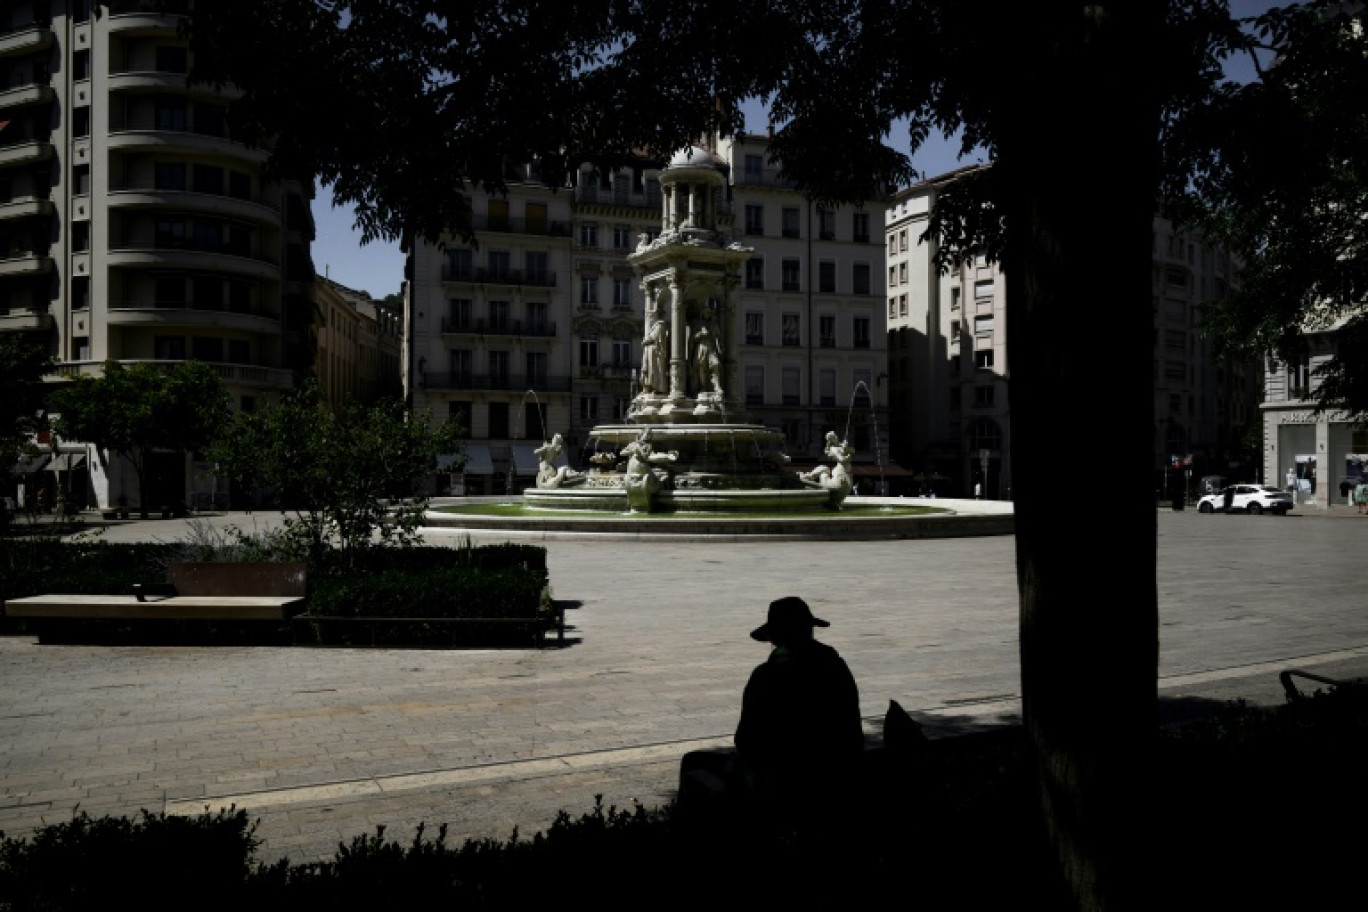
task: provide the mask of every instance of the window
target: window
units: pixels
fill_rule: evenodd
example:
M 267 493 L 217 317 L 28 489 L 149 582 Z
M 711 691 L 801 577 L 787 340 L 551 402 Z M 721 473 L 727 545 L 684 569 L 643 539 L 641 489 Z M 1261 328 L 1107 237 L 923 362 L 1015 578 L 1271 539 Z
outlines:
M 852 383 L 854 391 L 852 398 L 855 405 L 860 408 L 869 408 L 872 403 L 871 395 L 872 385 L 872 370 L 868 368 L 857 368 L 852 371 Z
M 88 251 L 90 246 L 90 225 L 89 221 L 77 221 L 72 224 L 72 251 L 77 252 Z
M 784 366 L 781 372 L 782 394 L 782 404 L 786 406 L 796 406 L 801 404 L 801 369 L 796 366 Z
M 72 78 L 75 80 L 81 80 L 88 79 L 90 75 L 90 50 L 78 50 L 73 53 L 72 60 Z
M 581 281 L 581 304 L 598 304 L 598 292 L 599 278 L 596 276 L 582 276 Z
M 1169 329 L 1165 331 L 1165 346 L 1168 351 L 1174 353 L 1181 355 L 1186 349 L 1186 333 L 1182 330 Z
M 655 178 L 648 178 L 645 184 L 647 206 L 657 210 L 660 209 L 662 198 L 659 180 Z
M 975 351 L 975 365 L 977 369 L 984 370 L 991 370 L 994 366 L 994 352 L 991 348 Z
M 529 333 L 537 335 L 544 335 L 552 333 L 548 317 L 548 304 L 543 301 L 526 302 L 525 308 L 526 316 L 526 328 Z
M 888 275 L 887 284 L 889 288 L 891 288 L 897 285 L 896 274 L 896 266 L 890 265 L 888 268 Z
M 764 259 L 759 257 L 753 257 L 747 261 L 745 272 L 745 288 L 760 290 L 764 288 Z
M 613 278 L 613 305 L 617 307 L 629 307 L 631 304 L 631 279 L 627 278 Z
M 630 249 L 631 245 L 631 231 L 629 226 L 618 225 L 613 228 L 613 246 L 615 250 L 622 251 Z
M 783 259 L 782 264 L 782 290 L 788 292 L 797 292 L 801 290 L 800 283 L 800 261 L 796 259 Z
M 548 356 L 546 352 L 527 352 L 525 356 L 526 376 L 526 383 L 530 388 L 545 387 L 548 374 Z
M 487 204 L 488 228 L 494 231 L 507 231 L 510 227 L 510 216 L 508 199 L 490 199 Z
M 995 396 L 995 386 L 991 385 L 979 385 L 974 388 L 974 406 L 978 408 L 985 408 L 994 406 Z
M 472 251 L 467 248 L 448 249 L 448 278 L 457 280 L 470 279 L 473 274 L 473 266 Z
M 888 240 L 888 253 L 891 255 L 897 253 L 897 240 L 895 235 L 890 234 Z
M 757 181 L 762 177 L 763 171 L 763 159 L 761 155 L 757 154 L 746 154 L 744 157 L 744 173 L 746 178 L 751 181 Z
M 585 423 L 592 424 L 597 423 L 598 419 L 598 401 L 597 397 L 589 396 L 581 396 L 579 401 L 580 407 L 580 420 Z
M 488 419 L 489 425 L 488 436 L 492 439 L 506 439 L 510 437 L 509 428 L 509 407 L 507 402 L 491 402 L 488 406 Z
M 1173 381 L 1181 383 L 1186 377 L 1186 371 L 1185 366 L 1182 362 L 1168 361 L 1165 364 L 1165 379 L 1169 381 Z
M 907 230 L 903 229 L 899 231 L 899 251 L 904 252 L 908 249 L 907 234 Z
M 194 337 L 192 341 L 192 357 L 197 360 L 209 362 L 221 362 L 223 358 L 224 347 L 222 338 Z
M 614 338 L 612 342 L 612 362 L 614 367 L 621 368 L 628 368 L 632 366 L 632 347 L 630 338 Z
M 175 336 L 154 336 L 154 359 L 159 360 L 184 360 L 186 355 L 185 337 Z
M 77 194 L 90 194 L 90 165 L 75 165 L 72 170 L 73 192 Z
M 491 388 L 506 388 L 509 383 L 510 360 L 508 350 L 490 350 L 487 354 Z
M 801 345 L 800 334 L 800 315 L 796 313 L 785 313 L 782 317 L 781 327 L 782 331 L 782 345 L 789 347 L 795 347 Z
M 834 261 L 824 260 L 819 263 L 819 292 L 826 293 L 835 293 L 836 289 L 836 265 Z
M 1166 284 L 1171 287 L 1186 287 L 1188 283 L 1188 276 L 1186 270 L 1179 268 L 1170 268 L 1166 270 Z
M 228 340 L 228 362 L 236 364 L 250 364 L 250 343 L 246 340 Z
M 905 293 L 899 296 L 899 312 L 900 316 L 905 317 L 908 315 L 908 297 Z
M 869 295 L 871 291 L 871 268 L 869 263 L 854 263 L 852 274 L 852 293 L 858 295 Z
M 630 180 L 630 176 L 625 174 L 616 174 L 613 178 L 612 186 L 613 192 L 613 202 L 619 205 L 625 205 L 630 203 L 630 193 L 631 187 Z
M 471 431 L 471 417 L 475 409 L 470 402 L 453 402 L 447 408 L 446 417 L 458 424 L 467 436 Z
M 908 283 L 907 262 L 903 262 L 899 264 L 899 284 L 904 285 Z
M 745 377 L 745 400 L 747 405 L 764 405 L 764 366 L 746 366 Z
M 824 314 L 819 317 L 819 324 L 820 346 L 824 348 L 834 348 L 836 345 L 836 316 L 829 314 Z
M 974 285 L 974 294 L 976 299 L 991 298 L 994 293 L 994 280 L 988 279 L 976 281 Z
M 978 315 L 974 317 L 974 331 L 975 335 L 986 335 L 993 333 L 995 320 L 993 315 Z
M 788 238 L 797 238 L 800 236 L 799 211 L 796 207 L 785 207 L 782 211 L 782 236 Z
M 544 421 L 543 409 L 538 402 L 523 402 L 523 439 L 540 440 L 545 440 Z
M 819 373 L 819 392 L 820 406 L 836 406 L 836 370 L 831 368 L 824 368 Z
M 231 311 L 238 313 L 247 313 L 251 310 L 252 283 L 243 281 L 230 281 L 228 285 L 228 306 Z
M 158 307 L 182 307 L 185 302 L 185 280 L 179 276 L 158 276 L 154 288 L 155 302 Z
M 73 137 L 78 138 L 88 137 L 90 134 L 91 122 L 91 114 L 89 106 L 74 108 L 72 119 L 72 133 Z
M 580 339 L 580 365 L 582 369 L 587 368 L 596 368 L 599 362 L 598 353 L 598 336 L 586 336 Z
M 154 109 L 154 128 L 159 131 L 185 132 L 187 128 L 187 115 L 185 103 L 177 99 L 165 99 L 156 101 Z
M 852 216 L 852 236 L 854 241 L 858 243 L 868 243 L 870 237 L 869 232 L 869 214 L 866 212 L 854 212 Z
M 580 246 L 587 248 L 598 248 L 598 227 L 596 223 L 588 222 L 580 224 Z
M 158 72 L 169 73 L 186 73 L 188 69 L 188 56 L 186 47 L 158 46 L 155 53 L 155 67 Z
M 896 318 L 897 314 L 897 302 L 895 297 L 890 297 L 888 300 L 888 317 L 891 319 Z
M 510 302 L 502 300 L 490 300 L 488 306 L 489 330 L 493 332 L 507 332 L 510 326 Z
M 764 313 L 757 311 L 748 311 L 745 315 L 745 345 L 764 345 Z
M 854 347 L 858 349 L 868 349 L 871 345 L 871 319 L 866 316 L 855 316 L 852 323 Z
M 526 278 L 530 284 L 541 285 L 549 284 L 550 275 L 548 254 L 544 251 L 527 251 L 525 255 Z
M 835 237 L 835 212 L 827 209 L 818 209 L 819 235 L 820 239 L 825 240 L 833 240 Z
M 764 231 L 763 222 L 763 206 L 754 204 L 747 204 L 745 207 L 745 234 L 750 235 L 763 235 Z
M 960 306 L 961 293 L 961 289 L 957 287 L 951 288 L 951 310 L 958 310 Z
M 534 234 L 545 234 L 547 230 L 548 220 L 547 216 L 548 212 L 546 203 L 537 202 L 526 202 L 524 208 L 525 220 L 527 233 Z
M 159 162 L 155 164 L 154 175 L 154 184 L 156 190 L 186 190 L 186 167 L 184 163 L 176 162 Z
M 511 269 L 510 254 L 508 250 L 489 250 L 487 257 L 489 274 L 491 279 L 500 280 L 507 280 L 510 276 Z
M 192 188 L 195 192 L 219 195 L 224 195 L 224 175 L 222 169 L 214 166 L 199 164 L 194 164 L 192 171 Z
M 197 276 L 192 280 L 193 301 L 196 309 L 207 310 L 221 310 L 223 306 L 223 296 L 224 284 L 222 279 L 210 276 Z
M 470 350 L 459 349 L 450 351 L 448 359 L 453 381 L 459 386 L 468 386 L 472 382 L 473 370 L 473 356 Z

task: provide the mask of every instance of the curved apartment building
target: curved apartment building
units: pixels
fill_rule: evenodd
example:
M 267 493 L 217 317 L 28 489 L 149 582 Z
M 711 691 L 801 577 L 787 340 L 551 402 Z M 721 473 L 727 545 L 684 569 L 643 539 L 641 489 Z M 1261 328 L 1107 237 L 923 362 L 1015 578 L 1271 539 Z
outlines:
M 138 0 L 92 3 L 87 0 L 21 0 L 0 11 L 0 330 L 32 333 L 45 341 L 64 375 L 99 372 L 102 362 L 201 360 L 216 367 L 240 408 L 294 385 L 295 374 L 310 366 L 312 183 L 277 182 L 266 174 L 267 151 L 233 140 L 227 119 L 231 94 L 187 84 L 190 62 L 173 5 Z M 87 500 L 110 503 L 125 491 L 124 466 L 91 466 Z M 190 467 L 169 466 L 155 496 L 175 502 L 190 498 Z

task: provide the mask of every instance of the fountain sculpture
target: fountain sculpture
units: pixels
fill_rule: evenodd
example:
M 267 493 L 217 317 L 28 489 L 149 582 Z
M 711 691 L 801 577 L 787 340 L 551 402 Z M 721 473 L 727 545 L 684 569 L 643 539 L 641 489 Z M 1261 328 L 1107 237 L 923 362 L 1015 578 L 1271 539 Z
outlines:
M 781 431 L 746 421 L 742 401 L 736 394 L 734 348 L 729 337 L 735 325 L 732 295 L 751 249 L 734 242 L 717 228 L 716 201 L 725 179 L 712 153 L 693 146 L 675 155 L 660 176 L 663 200 L 661 232 L 654 240 L 643 234 L 630 260 L 646 295 L 645 330 L 638 393 L 632 401 L 626 424 L 596 426 L 589 435 L 591 467 L 582 473 L 556 464 L 564 447 L 559 433 L 537 451 L 541 464 L 536 488 L 524 493 L 525 504 L 539 508 L 645 512 L 776 512 L 838 509 L 852 487 L 850 446 L 828 432 L 824 452 L 832 464 L 801 475 L 789 468 Z

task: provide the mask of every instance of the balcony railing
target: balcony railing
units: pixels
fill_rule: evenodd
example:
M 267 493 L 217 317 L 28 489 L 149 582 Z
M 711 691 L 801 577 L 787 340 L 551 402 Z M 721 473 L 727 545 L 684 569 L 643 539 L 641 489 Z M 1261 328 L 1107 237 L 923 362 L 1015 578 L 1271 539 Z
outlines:
M 571 388 L 571 378 L 567 376 L 541 376 L 522 374 L 492 374 L 423 372 L 422 376 L 424 388 L 435 390 L 534 390 L 538 392 L 569 392 Z
M 243 195 L 221 190 L 204 190 L 190 186 L 178 187 L 157 185 L 153 180 L 143 180 L 139 181 L 124 181 L 111 185 L 110 192 L 184 193 L 200 195 L 213 198 L 221 197 L 255 204 L 277 212 L 281 209 L 278 200 L 252 194 Z
M 544 219 L 534 219 L 479 215 L 473 215 L 472 220 L 472 228 L 492 232 L 511 233 L 550 237 L 570 237 L 570 228 L 566 223 Z
M 484 319 L 470 320 L 443 318 L 441 322 L 441 331 L 445 333 L 545 337 L 555 337 L 557 325 L 553 322 L 525 322 L 520 320 L 502 321 L 488 321 Z
M 113 302 L 109 305 L 110 309 L 119 311 L 134 310 L 159 310 L 190 311 L 212 313 L 224 313 L 262 318 L 270 320 L 280 320 L 279 308 L 270 308 L 257 305 L 250 306 L 214 305 L 183 301 L 162 301 L 136 301 Z
M 473 268 L 455 267 L 447 263 L 442 269 L 442 280 L 449 282 L 470 282 L 486 284 L 540 287 L 555 287 L 557 283 L 557 274 L 553 272 L 532 272 L 516 269 L 492 269 L 487 267 Z

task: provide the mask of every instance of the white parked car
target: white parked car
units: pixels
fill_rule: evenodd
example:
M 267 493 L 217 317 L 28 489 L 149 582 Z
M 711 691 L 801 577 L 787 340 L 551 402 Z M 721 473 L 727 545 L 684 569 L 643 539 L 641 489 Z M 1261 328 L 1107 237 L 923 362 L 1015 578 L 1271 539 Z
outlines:
M 1287 513 L 1294 505 L 1292 494 L 1270 486 L 1251 484 L 1234 484 L 1219 492 L 1204 496 L 1197 502 L 1200 513 L 1226 512 L 1247 512 L 1253 514 L 1271 512 L 1281 515 Z M 1231 494 L 1229 509 L 1225 510 L 1227 492 Z

